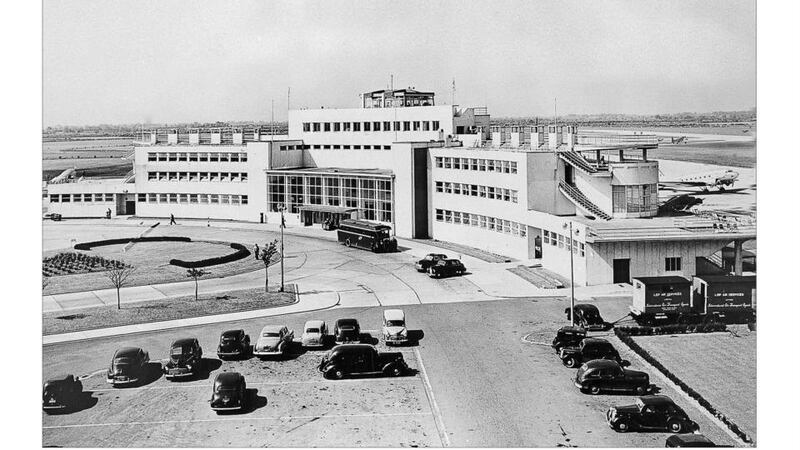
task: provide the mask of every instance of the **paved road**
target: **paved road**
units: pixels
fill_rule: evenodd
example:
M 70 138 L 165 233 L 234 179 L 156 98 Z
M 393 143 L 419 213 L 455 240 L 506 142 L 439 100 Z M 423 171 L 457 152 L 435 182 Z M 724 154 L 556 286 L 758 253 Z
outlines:
M 325 382 L 314 369 L 319 360 L 318 352 L 299 353 L 286 361 L 209 362 L 213 371 L 201 380 L 174 384 L 160 378 L 134 390 L 110 389 L 102 382 L 102 371 L 107 365 L 115 348 L 124 345 L 139 345 L 150 351 L 152 359 L 166 358 L 170 341 L 181 336 L 197 336 L 210 358 L 222 330 L 240 326 L 253 335 L 266 323 L 286 323 L 299 334 L 303 321 L 318 317 L 332 324 L 337 317 L 356 317 L 366 330 L 379 330 L 382 307 L 346 308 L 249 320 L 43 346 L 44 378 L 60 373 L 95 374 L 83 381 L 98 402 L 87 409 L 64 416 L 44 416 L 43 445 L 88 446 L 253 446 L 257 445 L 302 446 L 530 446 L 663 447 L 666 433 L 616 433 L 607 427 L 603 413 L 611 403 L 628 403 L 631 397 L 581 395 L 572 384 L 573 371 L 562 366 L 550 348 L 521 340 L 532 333 L 533 340 L 546 340 L 563 321 L 564 300 L 546 298 L 461 303 L 404 305 L 410 330 L 421 337 L 418 346 L 400 349 L 416 373 L 399 379 L 374 379 Z M 256 406 L 244 415 L 216 417 L 208 409 L 207 399 L 213 374 L 227 370 L 243 371 L 255 392 Z M 675 392 L 664 388 L 700 425 L 702 432 L 719 444 L 734 444 L 727 436 Z M 604 315 L 612 319 L 623 315 L 624 301 L 605 300 L 598 303 Z

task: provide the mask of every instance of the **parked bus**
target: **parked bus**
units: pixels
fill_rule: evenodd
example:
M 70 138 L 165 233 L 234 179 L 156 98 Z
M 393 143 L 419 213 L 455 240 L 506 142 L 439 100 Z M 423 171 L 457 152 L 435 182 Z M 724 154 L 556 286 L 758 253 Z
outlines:
M 340 221 L 338 231 L 338 241 L 343 244 L 349 247 L 355 247 L 368 250 L 375 252 L 393 252 L 397 250 L 397 242 L 395 238 L 390 235 L 391 227 L 360 220 L 345 219 Z

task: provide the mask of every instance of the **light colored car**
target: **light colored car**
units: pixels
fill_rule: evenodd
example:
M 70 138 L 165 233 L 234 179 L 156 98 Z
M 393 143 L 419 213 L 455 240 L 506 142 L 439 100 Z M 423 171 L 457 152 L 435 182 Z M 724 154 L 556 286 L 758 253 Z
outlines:
M 285 325 L 268 325 L 263 328 L 253 349 L 253 355 L 262 357 L 265 356 L 279 356 L 285 354 L 289 349 L 292 343 L 294 336 L 294 332 L 289 330 Z
M 384 340 L 387 345 L 408 343 L 408 332 L 406 326 L 405 316 L 403 311 L 399 309 L 391 309 L 387 310 L 384 310 L 382 332 Z
M 324 347 L 328 334 L 326 323 L 321 320 L 310 320 L 305 323 L 301 340 L 303 347 L 309 347 L 307 348 L 315 347 L 317 348 Z

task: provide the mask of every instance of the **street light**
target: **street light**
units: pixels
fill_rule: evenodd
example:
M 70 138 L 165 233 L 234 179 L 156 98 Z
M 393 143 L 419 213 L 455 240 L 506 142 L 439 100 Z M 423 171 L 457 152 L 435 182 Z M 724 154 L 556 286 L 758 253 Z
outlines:
M 570 315 L 571 325 L 574 326 L 575 324 L 574 308 L 575 304 L 574 281 L 574 253 L 575 249 L 574 234 L 579 234 L 577 229 L 573 235 L 573 227 L 572 221 L 563 224 L 563 229 L 569 227 L 569 246 L 568 250 L 570 255 L 570 284 L 571 292 L 570 311 Z
M 281 281 L 280 292 L 284 292 L 284 232 L 285 224 L 284 211 L 286 210 L 286 206 L 282 204 L 278 207 L 281 214 L 280 230 L 280 234 L 281 240 L 280 247 L 281 261 L 280 259 L 281 267 Z

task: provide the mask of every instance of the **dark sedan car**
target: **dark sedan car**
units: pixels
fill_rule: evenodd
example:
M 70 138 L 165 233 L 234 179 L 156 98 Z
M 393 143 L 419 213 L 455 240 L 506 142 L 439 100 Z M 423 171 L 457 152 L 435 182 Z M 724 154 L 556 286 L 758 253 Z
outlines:
M 359 324 L 357 320 L 352 318 L 346 318 L 344 319 L 339 319 L 335 322 L 334 333 L 335 343 L 355 342 L 360 342 L 360 335 L 361 333 Z
M 585 338 L 587 334 L 584 328 L 572 326 L 564 326 L 559 329 L 551 345 L 554 350 L 559 353 L 562 347 L 575 347 Z
M 615 392 L 631 392 L 640 395 L 646 394 L 650 387 L 649 376 L 643 372 L 623 368 L 617 361 L 598 359 L 584 363 L 576 372 L 575 384 L 583 393 L 597 394 L 608 391 Z
M 611 343 L 604 339 L 598 338 L 585 338 L 576 346 L 572 347 L 566 346 L 561 348 L 559 355 L 564 365 L 571 368 L 577 367 L 584 362 L 596 359 L 607 359 L 616 361 L 622 363 L 621 357 Z
M 612 429 L 619 432 L 626 432 L 632 430 L 642 430 L 665 431 L 674 433 L 691 432 L 698 428 L 697 424 L 690 419 L 687 414 L 668 397 L 663 395 L 650 395 L 637 398 L 633 405 L 615 406 L 610 407 L 607 413 L 607 422 Z
M 426 272 L 430 267 L 436 263 L 441 260 L 447 259 L 447 255 L 443 254 L 429 253 L 422 259 L 418 261 L 415 265 L 416 270 L 419 272 Z
M 149 361 L 149 354 L 141 348 L 133 347 L 124 347 L 117 350 L 114 355 L 110 366 L 107 372 L 107 382 L 115 386 L 135 384 L 141 380 L 146 373 Z
M 665 443 L 665 447 L 670 448 L 688 447 L 693 448 L 708 448 L 717 447 L 715 443 L 703 435 L 701 434 L 677 434 L 668 437 Z
M 82 383 L 71 374 L 50 379 L 43 384 L 43 409 L 47 412 L 51 412 L 57 410 L 66 410 L 76 406 L 82 393 Z
M 241 410 L 245 408 L 247 399 L 247 393 L 245 377 L 237 372 L 225 372 L 217 375 L 214 381 L 212 396 L 210 401 L 211 409 L 218 413 L 225 411 Z
M 250 341 L 250 337 L 241 329 L 236 330 L 230 330 L 226 331 L 221 334 L 217 352 L 218 358 L 223 359 L 241 357 L 245 357 L 251 352 Z
M 202 348 L 196 338 L 179 339 L 173 342 L 170 348 L 169 360 L 164 364 L 163 369 L 166 378 L 171 380 L 177 378 L 189 377 L 194 375 L 201 369 L 202 363 Z
M 597 307 L 591 304 L 576 304 L 574 307 L 574 311 L 575 317 L 574 324 L 590 331 L 603 331 L 611 327 L 602 318 Z M 570 309 L 569 307 L 564 310 L 568 321 L 570 319 Z
M 334 379 L 341 379 L 347 376 L 356 375 L 375 375 L 400 376 L 408 372 L 408 367 L 400 352 L 379 352 L 370 344 L 343 344 L 335 347 L 322 358 L 318 368 L 325 378 Z
M 436 278 L 455 275 L 460 275 L 466 272 L 466 268 L 460 260 L 456 259 L 445 259 L 437 261 L 437 263 L 428 268 L 429 277 Z

